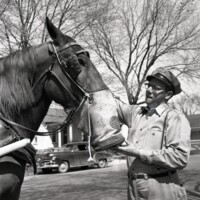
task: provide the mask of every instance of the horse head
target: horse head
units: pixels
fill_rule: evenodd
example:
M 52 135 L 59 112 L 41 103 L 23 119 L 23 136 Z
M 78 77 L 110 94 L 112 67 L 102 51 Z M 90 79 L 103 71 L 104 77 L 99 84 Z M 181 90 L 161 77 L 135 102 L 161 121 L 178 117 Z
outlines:
M 56 58 L 51 68 L 51 74 L 46 81 L 45 86 L 45 93 L 50 100 L 53 100 L 68 109 L 75 109 L 75 112 L 72 118 L 73 123 L 84 132 L 91 134 L 91 143 L 95 150 L 100 150 L 107 149 L 124 141 L 124 137 L 120 134 L 120 123 L 118 119 L 117 108 L 116 102 L 111 92 L 102 79 L 102 78 L 89 57 L 89 53 L 82 48 L 74 39 L 64 34 L 57 28 L 53 25 L 51 21 L 47 19 L 46 23 L 48 32 L 54 43 L 50 46 L 50 50 Z

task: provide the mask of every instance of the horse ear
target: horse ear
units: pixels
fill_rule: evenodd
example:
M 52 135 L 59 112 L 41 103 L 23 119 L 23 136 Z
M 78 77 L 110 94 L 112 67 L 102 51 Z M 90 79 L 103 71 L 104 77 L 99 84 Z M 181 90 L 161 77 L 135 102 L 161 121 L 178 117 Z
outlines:
M 46 26 L 49 34 L 51 38 L 51 39 L 55 41 L 55 39 L 58 43 L 60 37 L 62 34 L 62 33 L 59 29 L 55 27 L 53 23 L 52 23 L 48 17 L 46 17 Z

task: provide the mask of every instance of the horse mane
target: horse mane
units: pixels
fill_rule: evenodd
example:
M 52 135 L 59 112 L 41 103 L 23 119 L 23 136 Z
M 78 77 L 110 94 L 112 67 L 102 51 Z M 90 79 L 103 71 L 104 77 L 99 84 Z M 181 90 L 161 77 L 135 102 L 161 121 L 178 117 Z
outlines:
M 18 113 L 23 110 L 30 106 L 34 102 L 34 98 L 31 85 L 36 65 L 35 60 L 34 47 L 29 47 L 29 48 L 22 50 L 17 51 L 7 56 L 0 59 L 0 113 L 2 113 L 6 116 L 14 116 L 14 113 Z

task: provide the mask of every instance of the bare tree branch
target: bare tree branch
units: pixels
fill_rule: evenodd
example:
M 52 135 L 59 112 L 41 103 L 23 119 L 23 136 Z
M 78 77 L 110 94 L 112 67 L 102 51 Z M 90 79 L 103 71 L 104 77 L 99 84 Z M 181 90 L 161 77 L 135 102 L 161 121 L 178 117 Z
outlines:
M 180 0 L 176 1 L 170 0 L 154 0 L 150 1 L 146 0 L 137 1 L 123 0 L 108 1 L 104 0 L 104 5 L 100 4 L 95 8 L 91 9 L 91 13 L 101 12 L 100 17 L 93 21 L 86 33 L 82 35 L 82 39 L 90 46 L 101 59 L 105 65 L 119 80 L 123 85 L 130 103 L 136 104 L 140 96 L 142 88 L 148 73 L 155 67 L 164 67 L 172 70 L 179 75 L 189 77 L 192 75 L 195 77 L 199 76 L 200 69 L 197 64 L 199 63 L 199 56 L 195 53 L 199 51 L 200 45 L 196 42 L 200 36 L 200 27 L 198 21 L 199 16 L 195 9 L 197 8 L 198 1 L 192 0 Z M 90 38 L 86 34 L 90 36 Z

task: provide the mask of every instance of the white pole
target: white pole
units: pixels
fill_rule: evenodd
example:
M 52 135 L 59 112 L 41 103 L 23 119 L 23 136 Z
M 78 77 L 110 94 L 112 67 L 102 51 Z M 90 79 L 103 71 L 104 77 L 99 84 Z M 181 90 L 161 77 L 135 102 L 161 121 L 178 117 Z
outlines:
M 69 138 L 68 142 L 72 142 L 73 140 L 73 134 L 72 125 L 70 125 L 69 128 Z
M 22 148 L 26 146 L 31 143 L 30 139 L 26 138 L 24 139 L 23 139 L 19 141 L 13 143 L 2 147 L 0 149 L 0 157 L 5 155 L 18 149 Z
M 58 147 L 61 147 L 61 131 L 58 131 Z

